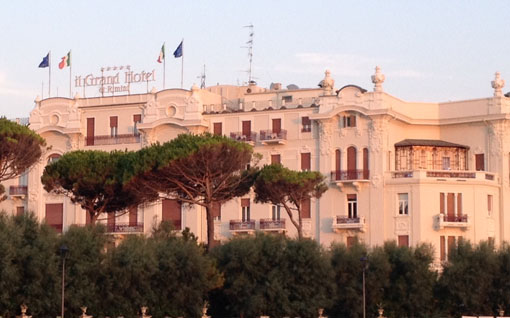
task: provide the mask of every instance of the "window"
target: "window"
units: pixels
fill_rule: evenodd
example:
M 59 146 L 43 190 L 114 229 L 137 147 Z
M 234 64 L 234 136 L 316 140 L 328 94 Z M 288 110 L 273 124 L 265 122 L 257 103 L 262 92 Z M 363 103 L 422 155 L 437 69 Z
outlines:
M 311 169 L 311 154 L 309 153 L 301 153 L 301 170 L 306 171 L 310 171 Z
M 463 206 L 462 201 L 462 193 L 440 193 L 440 199 L 439 197 L 440 205 L 440 214 L 444 215 L 444 220 L 448 222 L 452 222 L 459 221 L 462 215 L 462 210 Z
M 307 115 L 306 117 L 302 117 L 302 132 L 311 132 L 311 121 Z
M 272 208 L 272 219 L 273 221 L 280 220 L 280 218 L 281 206 L 277 205 L 273 205 Z
M 345 115 L 347 116 L 343 116 L 343 127 L 345 128 L 352 127 L 356 127 L 356 116 L 354 115 Z
M 281 164 L 281 159 L 280 154 L 274 154 L 276 155 L 271 155 L 271 164 Z
M 281 119 L 279 118 L 274 118 L 276 119 L 272 119 L 272 133 L 276 135 L 277 137 L 281 132 Z
M 19 186 L 27 186 L 28 184 L 28 170 L 27 170 L 24 172 L 19 176 L 18 183 Z
M 398 196 L 398 203 L 399 215 L 407 215 L 409 214 L 408 205 L 409 205 L 408 198 L 408 193 L 399 193 Z
M 246 137 L 246 139 L 251 138 L 251 121 L 242 121 L 242 135 Z
M 357 195 L 355 194 L 347 194 L 348 216 L 350 218 L 357 218 Z
M 245 222 L 250 221 L 250 199 L 248 198 L 246 199 L 241 199 L 242 217 L 242 222 Z
M 129 209 L 129 226 L 134 227 L 138 225 L 138 209 L 137 207 L 133 207 Z
M 488 211 L 488 215 L 490 216 L 492 215 L 493 205 L 493 195 L 487 195 L 487 201 Z
M 448 157 L 442 157 L 442 170 L 450 170 L 450 158 Z
M 92 145 L 94 145 L 94 139 L 95 123 L 95 119 L 93 118 L 87 118 L 87 131 L 86 144 L 87 146 Z
M 116 226 L 116 213 L 114 212 L 110 213 L 107 213 L 107 232 L 115 232 Z
M 116 137 L 118 133 L 118 117 L 116 116 L 111 116 L 110 119 L 110 127 L 111 131 L 110 136 L 112 137 Z
M 409 236 L 407 235 L 399 235 L 398 238 L 398 246 L 401 247 L 409 247 Z
M 221 204 L 218 202 L 213 202 L 212 213 L 213 219 L 218 221 L 221 220 Z
M 311 218 L 311 201 L 309 198 L 307 199 L 302 200 L 301 205 L 301 216 L 303 219 L 307 218 Z
M 484 171 L 485 169 L 484 155 L 483 153 L 481 154 L 475 154 L 475 170 L 478 171 Z
M 63 203 L 57 203 L 53 204 L 46 204 L 45 218 L 46 222 L 49 226 L 54 228 L 58 233 L 62 233 L 63 227 Z
M 292 102 L 293 99 L 292 96 L 284 96 L 283 95 L 282 100 L 284 103 L 288 103 Z
M 138 126 L 139 123 L 141 123 L 141 116 L 140 114 L 137 114 L 133 115 L 133 120 L 134 124 L 133 133 L 135 135 L 139 135 Z
M 48 161 L 47 164 L 50 164 L 57 161 L 61 156 L 62 155 L 57 154 L 53 154 L 48 157 Z
M 356 236 L 347 236 L 346 240 L 346 244 L 347 248 L 349 248 L 355 245 L 357 242 L 358 241 Z
M 222 123 L 220 122 L 216 123 L 214 123 L 213 126 L 213 134 L 216 135 L 221 136 L 222 134 Z
M 19 216 L 24 215 L 24 206 L 20 206 L 16 207 L 16 215 Z
M 444 236 L 440 236 L 440 260 L 442 261 L 446 261 L 454 248 L 456 248 L 457 244 L 457 238 L 454 236 L 447 236 L 449 237 Z
M 180 202 L 176 200 L 164 199 L 162 202 L 162 221 L 166 221 L 171 222 L 176 230 L 181 230 L 182 224 L 181 226 L 182 221 L 181 212 L 181 204 Z

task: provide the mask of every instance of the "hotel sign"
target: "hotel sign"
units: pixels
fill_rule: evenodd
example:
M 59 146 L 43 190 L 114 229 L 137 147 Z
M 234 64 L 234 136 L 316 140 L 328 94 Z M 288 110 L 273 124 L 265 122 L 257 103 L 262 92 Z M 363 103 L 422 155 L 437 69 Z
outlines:
M 100 75 L 89 74 L 85 75 L 76 75 L 74 81 L 75 87 L 99 87 L 99 93 L 104 94 L 111 94 L 125 92 L 130 92 L 131 84 L 155 82 L 155 70 L 147 72 L 148 71 L 135 72 L 131 70 L 131 65 L 125 66 L 103 67 L 102 66 Z

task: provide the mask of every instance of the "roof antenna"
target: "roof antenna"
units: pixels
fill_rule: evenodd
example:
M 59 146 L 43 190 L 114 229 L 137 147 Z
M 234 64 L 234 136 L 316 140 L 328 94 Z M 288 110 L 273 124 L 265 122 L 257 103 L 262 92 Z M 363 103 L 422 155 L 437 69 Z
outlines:
M 196 78 L 199 78 L 200 80 L 200 87 L 201 89 L 205 89 L 206 87 L 206 66 L 204 63 L 203 67 L 203 71 L 201 75 Z
M 247 48 L 248 50 L 249 64 L 249 68 L 247 72 L 248 74 L 248 85 L 252 84 L 252 82 L 254 83 L 252 76 L 252 66 L 253 50 L 253 46 L 254 28 L 253 24 L 248 25 L 244 26 L 245 28 L 249 28 L 249 41 L 246 42 L 247 46 L 243 46 L 242 48 Z

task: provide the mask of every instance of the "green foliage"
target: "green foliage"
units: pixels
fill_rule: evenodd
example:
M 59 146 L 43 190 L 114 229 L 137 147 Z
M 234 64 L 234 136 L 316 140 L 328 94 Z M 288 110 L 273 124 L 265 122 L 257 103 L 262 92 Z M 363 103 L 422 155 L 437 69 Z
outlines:
M 507 304 L 509 299 L 502 299 L 503 294 L 499 292 L 501 291 L 508 294 L 508 290 L 503 291 L 502 288 L 508 283 L 501 281 L 505 276 L 500 276 L 501 271 L 504 274 L 508 273 L 508 268 L 502 266 L 508 257 L 508 250 L 505 246 L 501 251 L 499 256 L 493 245 L 483 242 L 476 246 L 472 246 L 468 241 L 460 240 L 458 246 L 449 250 L 449 261 L 445 264 L 443 272 L 439 280 L 437 288 L 436 295 L 444 312 L 453 315 L 457 315 L 461 314 L 466 315 L 483 315 L 495 313 L 499 304 Z
M 291 170 L 279 164 L 274 164 L 270 165 L 266 165 L 260 170 L 254 183 L 256 196 L 254 201 L 283 206 L 289 216 L 290 220 L 298 230 L 298 237 L 302 239 L 302 226 L 301 203 L 304 200 L 310 199 L 311 197 L 320 198 L 328 188 L 324 181 L 325 177 L 317 171 L 297 171 Z M 297 221 L 294 215 L 293 210 L 297 212 Z
M 248 192 L 253 184 L 256 170 L 252 169 L 245 170 L 246 166 L 252 162 L 253 156 L 253 150 L 251 146 L 222 136 L 215 136 L 207 133 L 202 135 L 182 134 L 173 140 L 162 145 L 158 144 L 140 150 L 132 161 L 129 172 L 125 176 L 124 181 L 132 188 L 143 193 L 147 191 L 158 193 L 162 193 L 167 197 L 177 199 L 182 202 L 200 205 L 206 208 L 207 219 L 208 245 L 212 247 L 214 236 L 214 224 L 212 214 L 213 203 L 223 203 Z
M 42 153 L 42 149 L 46 144 L 44 139 L 27 127 L 8 120 L 4 117 L 0 117 L 0 182 L 5 180 L 14 178 L 20 175 L 35 163 L 40 157 Z M 0 195 L 5 192 L 3 185 L 0 189 Z
M 211 251 L 212 257 L 217 260 L 218 267 L 225 277 L 225 283 L 223 288 L 215 291 L 211 294 L 211 311 L 214 317 L 253 317 L 263 315 L 268 315 L 272 317 L 296 316 L 305 317 L 316 317 L 318 308 L 326 306 L 333 289 L 330 278 L 332 274 L 328 256 L 315 241 L 307 240 L 291 240 L 282 236 L 266 235 L 259 233 L 254 237 L 236 238 L 221 246 L 217 247 Z
M 136 192 L 122 184 L 128 166 L 132 163 L 132 154 L 116 151 L 110 153 L 102 151 L 73 151 L 65 154 L 56 161 L 46 167 L 41 178 L 45 191 L 67 195 L 75 203 L 80 204 L 90 215 L 93 223 L 100 214 L 119 211 L 138 205 L 147 200 L 147 197 L 157 197 L 156 193 L 148 191 L 143 192 Z

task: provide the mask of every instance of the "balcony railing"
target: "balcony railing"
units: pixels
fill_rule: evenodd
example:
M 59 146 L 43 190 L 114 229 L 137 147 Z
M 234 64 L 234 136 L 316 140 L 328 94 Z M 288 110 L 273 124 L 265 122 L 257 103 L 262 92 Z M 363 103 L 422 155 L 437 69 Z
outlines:
M 254 231 L 255 229 L 255 221 L 253 220 L 244 220 L 246 221 L 238 220 L 230 220 L 230 230 L 239 232 Z
M 260 219 L 260 230 L 286 230 L 285 219 L 276 220 L 270 219 Z
M 452 227 L 466 229 L 469 227 L 469 221 L 468 216 L 467 214 L 457 215 L 438 214 L 435 218 L 435 224 L 436 230 L 439 230 L 444 228 L 445 227 Z
M 280 130 L 282 131 L 276 133 L 271 130 L 261 130 L 260 133 L 260 140 L 261 142 L 272 143 L 276 143 L 284 141 L 288 140 L 287 139 L 287 131 L 285 130 Z
M 122 223 L 108 224 L 106 225 L 106 229 L 108 233 L 136 233 L 143 232 L 144 228 L 144 224 L 139 222 L 135 223 Z
M 424 178 L 457 179 L 472 179 L 480 181 L 493 181 L 497 180 L 496 174 L 482 171 L 459 171 L 437 170 L 416 170 L 412 171 L 395 171 L 391 172 L 391 179 L 410 178 L 414 178 L 419 179 Z
M 115 136 L 105 135 L 90 137 L 85 137 L 85 142 L 87 146 L 102 145 L 128 144 L 131 143 L 140 143 L 140 134 L 121 134 Z
M 331 171 L 331 180 L 334 181 L 340 181 L 361 180 L 368 180 L 369 178 L 369 170 L 340 170 L 335 171 Z
M 28 191 L 28 190 L 27 186 L 10 186 L 9 189 L 9 195 L 12 196 L 26 196 Z
M 341 230 L 356 230 L 365 231 L 365 218 L 363 217 L 355 217 L 341 216 L 337 216 L 334 220 L 333 227 L 334 230 L 338 232 Z
M 249 134 L 245 135 L 241 132 L 232 132 L 231 134 L 230 132 L 230 137 L 235 140 L 239 141 L 250 142 L 255 142 L 256 140 L 256 132 L 252 132 Z

